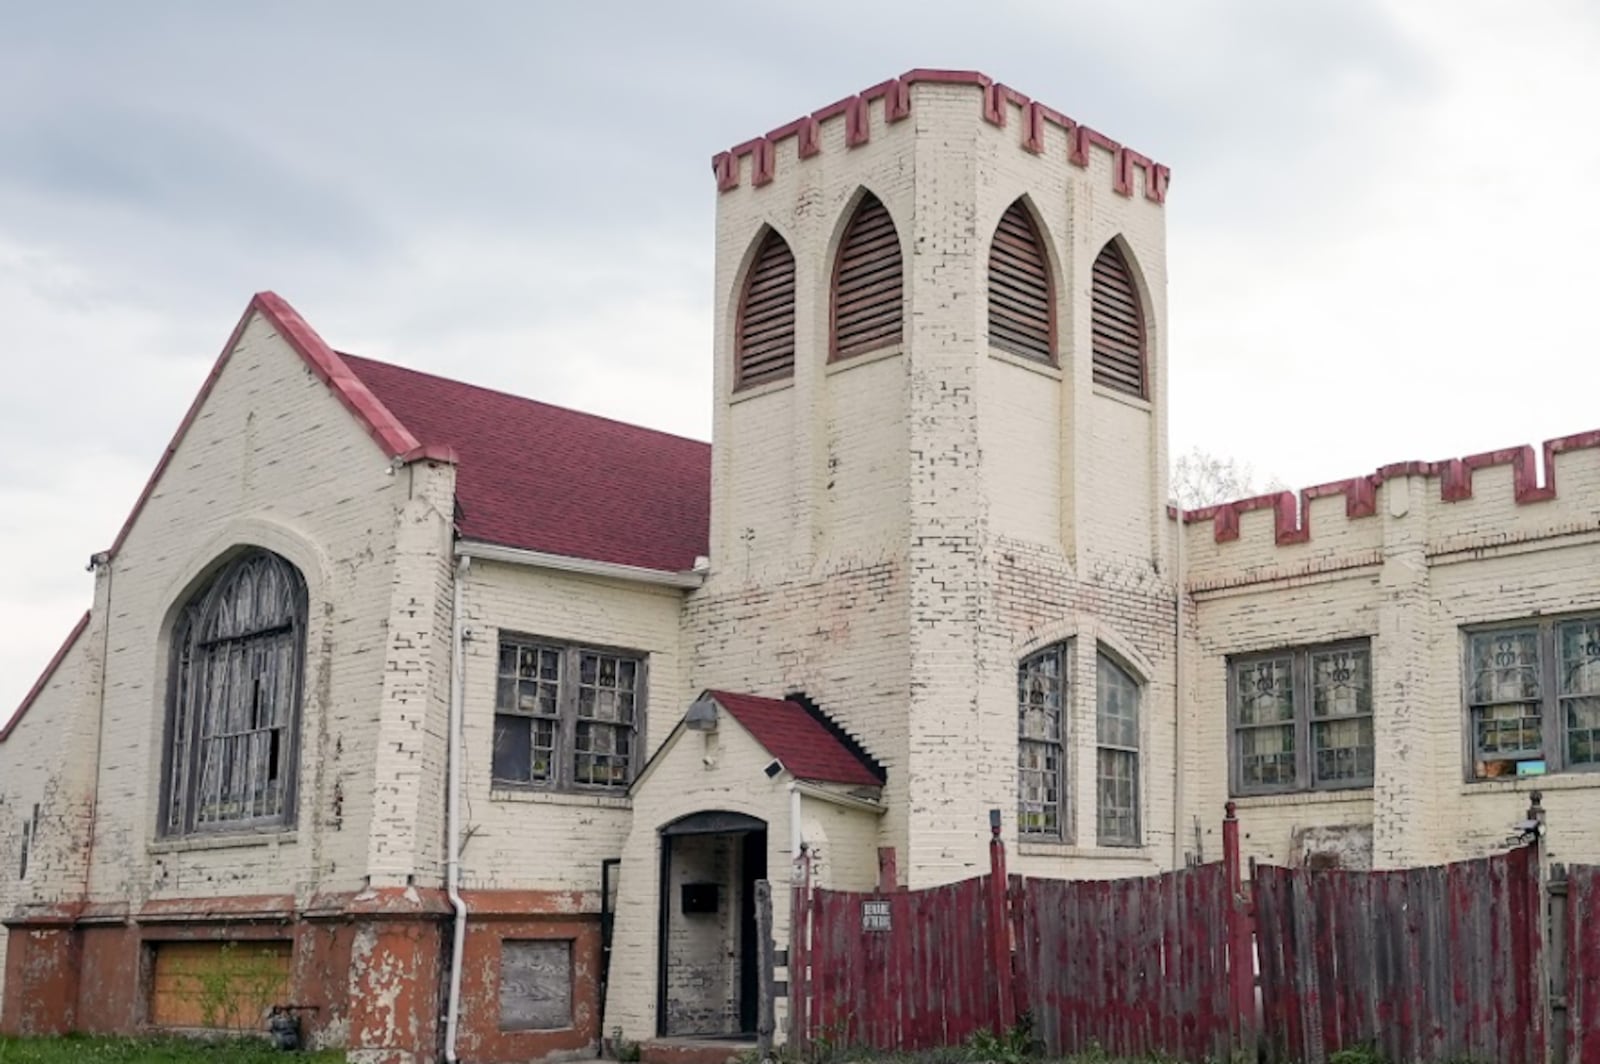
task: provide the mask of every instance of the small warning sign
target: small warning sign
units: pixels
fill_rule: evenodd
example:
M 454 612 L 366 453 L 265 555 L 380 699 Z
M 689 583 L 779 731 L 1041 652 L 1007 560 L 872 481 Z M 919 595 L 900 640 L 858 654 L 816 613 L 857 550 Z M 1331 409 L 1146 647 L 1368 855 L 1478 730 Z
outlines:
M 862 902 L 862 929 L 866 932 L 885 932 L 890 931 L 892 927 L 890 905 L 888 900 L 867 900 Z

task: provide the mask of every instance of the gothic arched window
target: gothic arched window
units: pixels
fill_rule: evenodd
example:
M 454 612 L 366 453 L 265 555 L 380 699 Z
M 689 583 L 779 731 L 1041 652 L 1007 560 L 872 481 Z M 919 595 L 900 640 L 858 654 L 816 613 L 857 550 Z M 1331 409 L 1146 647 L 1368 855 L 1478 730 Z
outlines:
M 281 826 L 293 823 L 307 604 L 305 582 L 297 569 L 280 556 L 258 548 L 233 559 L 188 603 L 173 630 L 164 766 L 162 829 L 167 836 L 215 830 Z
M 832 285 L 832 359 L 843 359 L 899 343 L 902 339 L 903 315 L 903 262 L 897 230 L 887 208 L 874 195 L 867 193 L 858 204 L 840 246 Z
M 777 232 L 769 229 L 760 245 L 741 294 L 736 327 L 736 358 L 735 389 L 792 377 L 795 359 L 796 269 L 794 256 L 788 245 Z
M 991 242 L 988 269 L 988 323 L 990 345 L 1024 357 L 1053 364 L 1055 360 L 1055 321 L 1053 288 L 1042 241 L 1032 216 L 1020 199 L 1003 214 Z
M 1147 397 L 1146 325 L 1143 306 L 1129 264 L 1114 241 L 1105 245 L 1094 262 L 1092 272 L 1092 328 L 1093 380 L 1097 384 L 1139 397 Z

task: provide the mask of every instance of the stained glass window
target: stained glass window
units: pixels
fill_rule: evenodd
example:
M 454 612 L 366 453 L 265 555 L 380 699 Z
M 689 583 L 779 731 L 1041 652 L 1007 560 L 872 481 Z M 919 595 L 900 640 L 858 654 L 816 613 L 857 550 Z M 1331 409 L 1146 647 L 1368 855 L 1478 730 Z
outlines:
M 491 772 L 495 783 L 592 788 L 625 789 L 632 780 L 643 696 L 643 660 L 638 657 L 508 638 L 501 642 Z
M 1373 777 L 1373 718 L 1370 646 L 1365 642 L 1283 650 L 1231 662 L 1230 689 L 1234 730 L 1234 791 L 1243 794 L 1370 785 Z
M 1105 654 L 1097 654 L 1096 702 L 1097 734 L 1097 840 L 1101 846 L 1137 846 L 1140 840 L 1139 790 L 1140 748 L 1139 721 L 1140 690 L 1133 677 Z
M 1022 661 L 1018 669 L 1018 830 L 1021 835 L 1064 840 L 1064 819 L 1063 724 L 1067 690 L 1066 673 L 1067 644 L 1057 644 Z

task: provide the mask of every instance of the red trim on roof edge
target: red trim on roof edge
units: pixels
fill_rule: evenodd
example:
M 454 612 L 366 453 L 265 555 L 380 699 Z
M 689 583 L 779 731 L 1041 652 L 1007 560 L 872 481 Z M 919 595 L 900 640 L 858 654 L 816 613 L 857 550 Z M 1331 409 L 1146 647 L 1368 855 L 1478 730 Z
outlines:
M 791 136 L 797 136 L 797 157 L 803 160 L 820 152 L 820 123 L 842 115 L 846 120 L 846 148 L 852 148 L 870 142 L 870 102 L 882 98 L 886 122 L 893 123 L 909 117 L 911 106 L 910 88 L 919 83 L 969 85 L 982 89 L 983 120 L 1002 128 L 1007 125 L 1008 106 L 1015 105 L 1023 111 L 1022 148 L 1036 155 L 1044 150 L 1044 128 L 1051 123 L 1061 128 L 1068 137 L 1068 160 L 1080 169 L 1089 166 L 1091 145 L 1111 154 L 1113 190 L 1126 198 L 1134 195 L 1134 169 L 1144 172 L 1144 197 L 1155 204 L 1164 204 L 1171 175 L 1171 169 L 1088 127 L 977 71 L 917 68 L 840 100 L 712 157 L 712 168 L 719 191 L 726 192 L 741 185 L 741 157 L 751 156 L 751 184 L 758 187 L 771 183 L 775 172 L 775 143 Z
M 1232 542 L 1239 538 L 1241 513 L 1264 509 L 1275 510 L 1275 541 L 1279 546 L 1310 541 L 1310 502 L 1314 499 L 1339 495 L 1345 496 L 1347 519 L 1370 517 L 1377 513 L 1376 491 L 1385 481 L 1413 476 L 1440 479 L 1440 502 L 1452 503 L 1473 499 L 1473 471 L 1503 465 L 1511 466 L 1515 504 L 1524 505 L 1551 500 L 1557 496 L 1555 456 L 1573 451 L 1600 447 L 1600 429 L 1545 440 L 1542 447 L 1545 484 L 1539 484 L 1534 447 L 1527 445 L 1499 449 L 1452 459 L 1390 463 L 1370 474 L 1304 488 L 1299 494 L 1285 490 L 1181 512 L 1184 525 L 1212 521 L 1215 543 Z
M 140 494 L 104 558 L 108 560 L 117 554 L 158 482 L 215 385 L 253 314 L 259 313 L 294 350 L 391 459 L 407 462 L 422 458 L 454 463 L 454 452 L 447 447 L 422 446 L 288 302 L 272 291 L 261 291 L 252 298 Z
M 90 612 L 86 611 L 73 628 L 65 640 L 27 693 L 10 719 L 0 730 L 0 742 L 4 742 L 22 719 L 37 698 L 43 691 L 57 669 L 85 630 L 90 620 Z

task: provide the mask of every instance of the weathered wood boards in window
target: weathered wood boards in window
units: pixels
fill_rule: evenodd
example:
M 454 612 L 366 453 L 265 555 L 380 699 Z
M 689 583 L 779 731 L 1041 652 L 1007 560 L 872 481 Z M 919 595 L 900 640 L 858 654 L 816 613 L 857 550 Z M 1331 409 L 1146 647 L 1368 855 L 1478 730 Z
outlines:
M 1143 308 L 1129 268 L 1122 254 L 1114 243 L 1107 243 L 1092 266 L 1092 342 L 1094 383 L 1139 397 L 1146 397 L 1146 333 Z
M 903 265 L 899 240 L 892 218 L 879 199 L 868 193 L 858 206 L 845 235 L 836 265 L 832 297 L 832 359 L 843 359 L 898 343 L 902 337 Z
M 149 1021 L 157 1027 L 220 1030 L 258 1030 L 267 1007 L 287 1000 L 293 947 L 289 941 L 227 941 L 193 942 L 174 941 L 157 943 L 154 948 Z
M 189 605 L 175 631 L 166 761 L 164 833 L 177 834 L 207 829 L 282 824 L 292 821 L 307 593 L 300 573 L 282 557 L 257 549 L 234 560 Z
M 990 248 L 988 279 L 989 342 L 993 346 L 1012 353 L 1047 363 L 1055 362 L 1055 331 L 1053 290 L 1043 247 L 1032 218 L 1022 202 L 1018 200 L 1001 217 Z
M 573 942 L 569 940 L 503 940 L 501 944 L 501 967 L 499 987 L 500 1026 L 502 1030 L 556 1030 L 573 1027 L 572 988 L 572 965 Z
M 786 242 L 774 231 L 768 230 L 759 248 L 742 293 L 737 325 L 736 389 L 792 377 L 795 357 L 795 259 Z

